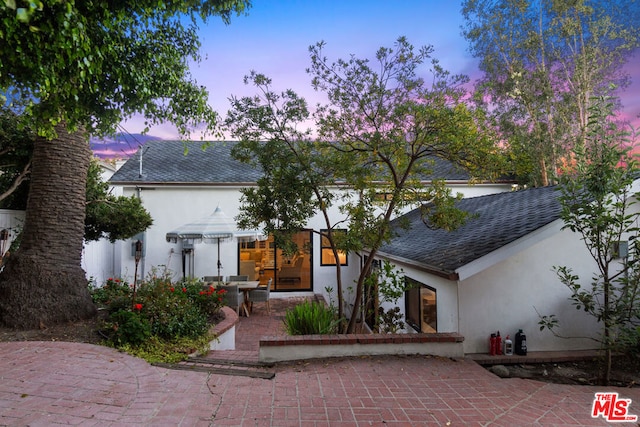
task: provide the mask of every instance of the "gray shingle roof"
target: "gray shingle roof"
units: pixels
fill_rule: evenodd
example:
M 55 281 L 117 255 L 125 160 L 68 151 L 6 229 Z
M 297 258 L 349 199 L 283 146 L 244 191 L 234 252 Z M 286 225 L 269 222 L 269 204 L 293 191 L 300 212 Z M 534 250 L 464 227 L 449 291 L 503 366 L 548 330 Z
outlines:
M 390 243 L 380 247 L 379 256 L 397 257 L 412 261 L 434 272 L 450 276 L 459 268 L 560 218 L 561 207 L 557 198 L 559 193 L 554 186 L 461 199 L 457 204 L 460 209 L 478 215 L 453 232 L 427 227 L 422 220 L 420 209 L 416 209 L 403 216 L 410 224 L 410 229 L 401 229 L 400 224 L 401 217 L 391 222 L 395 236 Z
M 199 141 L 186 142 L 180 141 L 147 141 L 142 149 L 142 176 L 139 175 L 140 163 L 139 152 L 132 156 L 110 179 L 110 184 L 130 184 L 134 183 L 175 184 L 185 183 L 190 184 L 247 183 L 255 183 L 261 175 L 261 170 L 235 160 L 231 157 L 231 150 L 236 142 L 213 142 L 206 150 L 202 149 L 203 142 Z M 189 150 L 185 155 L 185 146 Z
M 203 142 L 197 141 L 190 142 L 162 141 L 147 141 L 143 147 L 142 164 L 142 176 L 139 175 L 140 165 L 139 152 L 132 156 L 110 179 L 110 184 L 209 184 L 226 183 L 230 184 L 255 183 L 261 174 L 261 170 L 235 160 L 231 156 L 231 150 L 238 142 L 210 142 L 210 146 L 205 150 L 201 149 Z M 450 181 L 466 181 L 471 178 L 466 171 L 445 160 L 434 158 L 433 172 L 431 176 L 424 179 L 440 178 Z M 188 147 L 188 154 L 183 153 Z

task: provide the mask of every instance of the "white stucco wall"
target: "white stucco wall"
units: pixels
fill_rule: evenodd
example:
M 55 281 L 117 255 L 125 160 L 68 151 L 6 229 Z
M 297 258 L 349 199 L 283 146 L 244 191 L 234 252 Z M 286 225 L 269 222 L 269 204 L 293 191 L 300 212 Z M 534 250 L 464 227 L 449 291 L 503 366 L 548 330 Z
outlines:
M 240 211 L 240 193 L 238 187 L 228 186 L 143 186 L 139 189 L 128 187 L 124 188 L 124 196 L 136 195 L 140 197 L 144 206 L 152 215 L 154 222 L 145 234 L 146 245 L 145 256 L 138 266 L 138 277 L 146 276 L 152 269 L 169 271 L 175 279 L 182 278 L 181 243 L 166 243 L 166 233 L 185 224 L 211 214 L 219 204 L 226 215 L 233 219 Z M 320 266 L 320 237 L 314 233 L 313 238 L 313 292 L 322 294 L 326 301 L 335 301 L 336 277 L 335 266 Z M 217 248 L 215 244 L 196 243 L 194 254 L 194 276 L 216 275 Z M 227 241 L 220 244 L 220 257 L 223 267 L 221 275 L 237 274 L 237 242 Z M 470 185 L 459 183 L 454 190 L 467 195 L 487 194 L 509 190 L 511 186 L 490 184 Z M 350 254 L 347 266 L 342 269 L 343 287 L 346 293 L 354 284 L 360 270 L 361 258 L 356 254 Z M 123 243 L 120 258 L 120 276 L 133 281 L 135 264 L 130 248 L 132 240 Z M 322 215 L 316 215 L 308 221 L 308 228 L 316 230 L 327 228 Z M 337 205 L 330 208 L 330 216 L 333 223 L 344 218 Z M 327 292 L 327 288 L 333 289 L 333 293 Z
M 120 271 L 120 253 L 123 247 L 122 242 L 111 243 L 108 239 L 103 239 L 96 241 L 84 242 L 83 247 L 81 265 L 86 274 L 87 279 L 92 280 L 95 285 L 101 286 L 108 278 L 118 276 Z M 101 162 L 102 168 L 101 178 L 106 183 L 116 171 L 116 166 L 105 162 Z M 118 187 L 110 187 L 109 190 L 112 195 L 117 196 L 122 195 L 122 188 Z
M 518 329 L 523 329 L 527 337 L 527 346 L 530 351 L 571 350 L 597 348 L 598 344 L 593 340 L 574 337 L 596 336 L 599 329 L 594 318 L 574 308 L 569 300 L 570 290 L 560 282 L 552 267 L 560 265 L 570 266 L 582 279 L 585 285 L 589 283 L 594 267 L 581 239 L 572 232 L 566 230 L 557 233 L 504 260 L 494 266 L 459 282 L 459 293 L 460 333 L 465 336 L 464 347 L 466 353 L 487 353 L 490 334 L 499 330 L 503 339 L 509 334 L 513 340 Z M 557 332 L 569 338 L 557 338 L 548 330 L 539 331 L 539 315 L 555 314 L 560 323 Z
M 125 196 L 134 195 L 140 197 L 143 205 L 152 215 L 153 224 L 145 233 L 145 254 L 138 267 L 138 278 L 145 277 L 154 269 L 160 272 L 169 271 L 174 279 L 182 278 L 182 242 L 172 243 L 166 241 L 166 234 L 181 226 L 212 214 L 218 205 L 229 218 L 233 218 L 238 213 L 239 201 L 239 192 L 235 189 L 224 187 L 218 187 L 214 190 L 204 187 L 143 187 L 138 190 L 131 188 L 125 189 Z M 217 245 L 210 243 L 195 243 L 193 254 L 194 276 L 217 275 Z M 220 260 L 223 267 L 220 274 L 225 275 L 237 274 L 237 245 L 235 241 L 221 241 L 220 246 Z M 135 271 L 135 261 L 130 248 L 134 240 L 131 239 L 125 243 L 122 253 L 122 276 L 132 281 Z

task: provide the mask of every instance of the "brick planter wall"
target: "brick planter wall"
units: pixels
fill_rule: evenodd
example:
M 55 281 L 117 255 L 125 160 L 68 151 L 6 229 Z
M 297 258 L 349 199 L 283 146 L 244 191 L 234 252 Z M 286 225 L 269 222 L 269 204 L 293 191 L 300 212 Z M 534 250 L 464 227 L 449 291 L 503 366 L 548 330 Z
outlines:
M 260 341 L 260 361 L 266 363 L 317 358 L 370 355 L 399 354 L 425 354 L 456 358 L 460 358 L 464 356 L 462 344 L 465 338 L 456 333 L 436 333 L 432 334 L 360 334 L 338 335 L 284 336 L 263 337 Z
M 217 337 L 210 342 L 210 350 L 235 350 L 235 327 L 239 320 L 236 312 L 232 309 L 226 306 L 223 306 L 222 310 L 225 316 L 223 320 L 213 326 L 211 332 Z

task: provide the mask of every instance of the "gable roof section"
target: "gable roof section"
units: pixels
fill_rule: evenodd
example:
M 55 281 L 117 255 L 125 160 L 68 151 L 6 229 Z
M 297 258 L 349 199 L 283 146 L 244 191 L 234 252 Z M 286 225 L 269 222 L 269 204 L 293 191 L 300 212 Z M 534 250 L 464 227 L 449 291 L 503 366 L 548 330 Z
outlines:
M 255 184 L 262 174 L 260 169 L 235 160 L 231 155 L 231 150 L 238 142 L 209 142 L 210 146 L 205 151 L 201 148 L 204 143 L 200 141 L 147 141 L 142 148 L 142 176 L 140 176 L 140 156 L 139 152 L 130 157 L 109 181 L 113 185 L 135 185 L 148 184 L 161 185 L 182 184 L 186 185 L 247 184 Z M 444 179 L 449 182 L 467 182 L 470 178 L 469 174 L 461 168 L 448 161 L 433 156 L 434 164 L 429 166 L 433 173 L 423 179 L 427 181 L 437 178 Z M 189 151 L 185 156 L 185 146 Z
M 441 229 L 431 229 L 424 224 L 420 209 L 416 209 L 395 220 L 391 224 L 394 235 L 391 242 L 381 247 L 377 255 L 386 258 L 407 261 L 432 273 L 452 279 L 456 278 L 458 269 L 560 218 L 561 207 L 558 198 L 557 186 L 551 186 L 463 199 L 456 203 L 457 207 L 475 216 L 457 230 L 449 232 Z M 399 223 L 403 218 L 409 222 L 410 228 L 403 230 Z
M 203 150 L 203 141 L 147 141 L 142 148 L 142 176 L 140 176 L 140 152 L 137 153 L 127 160 L 123 166 L 116 172 L 110 180 L 111 184 L 121 185 L 144 184 L 242 184 L 255 183 L 262 174 L 261 170 L 232 158 L 231 151 L 236 142 L 212 142 L 210 146 Z M 185 155 L 185 148 L 189 149 Z

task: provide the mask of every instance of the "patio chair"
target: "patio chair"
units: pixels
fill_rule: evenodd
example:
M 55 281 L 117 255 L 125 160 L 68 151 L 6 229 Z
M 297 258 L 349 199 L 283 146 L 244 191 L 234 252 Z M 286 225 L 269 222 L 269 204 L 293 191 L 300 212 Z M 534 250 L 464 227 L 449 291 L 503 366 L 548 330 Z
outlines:
M 219 289 L 225 290 L 226 292 L 224 296 L 226 304 L 230 307 L 235 307 L 237 315 L 240 315 L 240 309 L 244 300 L 243 293 L 238 289 L 238 285 L 231 285 L 229 286 L 219 286 L 218 290 Z
M 233 276 L 229 276 L 228 279 L 229 282 L 243 281 L 247 281 L 249 280 L 249 276 L 247 275 L 235 275 Z
M 216 283 L 223 283 L 224 281 L 224 277 L 222 276 L 205 276 L 203 277 L 203 281 L 205 284 Z
M 265 302 L 268 315 L 270 315 L 270 304 L 269 300 L 270 296 L 270 290 L 273 278 L 270 278 L 266 286 L 266 287 L 259 286 L 259 287 L 255 289 L 250 291 L 248 296 L 248 300 L 250 304 L 250 310 L 251 310 L 254 302 Z

